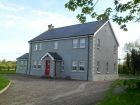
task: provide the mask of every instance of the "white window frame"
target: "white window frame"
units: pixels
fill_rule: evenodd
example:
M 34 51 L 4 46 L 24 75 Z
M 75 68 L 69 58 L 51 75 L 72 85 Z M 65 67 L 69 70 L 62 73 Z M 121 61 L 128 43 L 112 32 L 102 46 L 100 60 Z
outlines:
M 97 40 L 97 49 L 101 48 L 100 47 L 100 44 L 101 42 L 99 38 Z
M 54 41 L 54 49 L 58 49 L 58 41 Z
M 38 43 L 38 50 L 42 50 L 42 43 Z
M 33 64 L 33 68 L 36 69 L 37 67 L 37 60 L 34 60 Z
M 36 42 L 34 46 L 34 51 L 37 51 L 38 49 L 38 44 Z
M 73 48 L 78 48 L 78 39 L 74 39 L 73 38 L 72 43 Z
M 97 63 L 96 67 L 97 65 L 96 69 L 97 73 L 100 73 L 100 61 L 97 61 Z
M 80 72 L 84 72 L 85 71 L 85 61 L 79 61 L 79 70 Z M 82 68 L 83 66 L 84 70 L 80 70 L 81 66 Z
M 40 70 L 41 66 L 41 60 L 38 61 L 38 66 L 37 66 Z
M 73 72 L 76 72 L 78 68 L 78 61 L 72 61 L 72 69 Z M 76 68 L 77 69 L 73 69 L 75 66 Z
M 85 38 L 80 38 L 80 48 L 85 48 L 86 40 Z

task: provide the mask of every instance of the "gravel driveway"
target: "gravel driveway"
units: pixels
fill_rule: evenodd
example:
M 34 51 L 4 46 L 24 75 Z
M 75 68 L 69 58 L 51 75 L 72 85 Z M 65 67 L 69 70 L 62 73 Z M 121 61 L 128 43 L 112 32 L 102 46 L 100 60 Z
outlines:
M 67 80 L 61 80 L 45 79 L 33 77 L 17 75 L 12 75 L 8 76 L 12 81 L 12 83 L 8 90 L 1 95 L 0 96 L 0 105 L 91 105 L 91 103 L 93 103 L 92 105 L 94 105 L 94 103 L 103 98 L 105 92 L 108 88 L 111 83 L 112 82 L 107 81 L 101 82 L 81 81 Z

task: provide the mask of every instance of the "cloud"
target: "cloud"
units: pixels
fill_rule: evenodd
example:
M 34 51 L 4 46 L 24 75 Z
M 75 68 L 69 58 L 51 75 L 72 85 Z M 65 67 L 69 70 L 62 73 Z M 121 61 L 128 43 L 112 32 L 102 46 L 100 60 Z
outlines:
M 12 20 L 6 20 L 4 25 L 6 29 L 7 28 L 10 28 L 14 26 L 15 22 Z
M 75 19 L 75 21 L 73 18 L 67 17 L 61 14 L 49 12 L 46 12 L 38 10 L 32 10 L 32 13 L 36 16 L 34 17 L 40 16 L 40 18 L 37 18 L 33 20 L 28 21 L 27 24 L 28 27 L 33 30 L 46 31 L 48 29 L 48 25 L 51 24 L 53 24 L 55 28 L 58 27 L 67 26 L 65 25 L 70 25 L 78 23 L 78 20 Z
M 14 12 L 21 11 L 25 9 L 24 6 L 17 5 L 13 4 L 1 3 L 0 4 L 0 9 L 1 9 Z
M 13 15 L 14 14 L 9 14 L 5 16 L 7 17 L 5 18 L 12 19 L 17 19 L 15 20 L 20 19 L 25 19 L 21 16 Z

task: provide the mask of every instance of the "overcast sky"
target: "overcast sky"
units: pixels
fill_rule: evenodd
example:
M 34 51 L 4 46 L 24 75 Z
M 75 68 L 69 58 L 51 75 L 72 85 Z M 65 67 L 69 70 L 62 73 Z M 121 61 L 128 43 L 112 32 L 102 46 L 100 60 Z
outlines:
M 71 12 L 68 10 L 64 8 L 64 4 L 69 0 L 0 0 L 0 60 L 3 59 L 12 60 L 16 60 L 16 58 L 25 53 L 28 52 L 29 47 L 28 42 L 30 40 L 48 29 L 48 24 L 52 24 L 56 27 L 60 27 L 74 24 L 78 24 L 79 22 L 76 18 L 76 13 Z M 140 34 L 140 24 L 136 23 L 129 23 L 128 28 L 129 31 L 127 32 L 122 31 L 116 24 L 111 22 L 113 28 L 117 38 L 120 45 L 119 50 L 119 57 L 123 57 L 122 50 L 123 47 L 125 43 L 133 41 L 139 38 Z M 102 2 L 99 2 L 96 9 L 100 11 L 101 10 L 110 4 L 109 0 L 102 0 Z M 89 18 L 88 17 L 87 22 L 93 21 L 93 19 Z M 122 1 L 126 1 L 128 0 L 124 0 Z

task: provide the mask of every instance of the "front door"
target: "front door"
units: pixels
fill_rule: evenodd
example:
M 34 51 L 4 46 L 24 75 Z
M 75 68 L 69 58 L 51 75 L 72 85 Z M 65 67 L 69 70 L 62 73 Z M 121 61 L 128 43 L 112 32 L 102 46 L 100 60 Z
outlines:
M 48 59 L 46 62 L 45 74 L 46 76 L 50 76 L 50 61 Z

